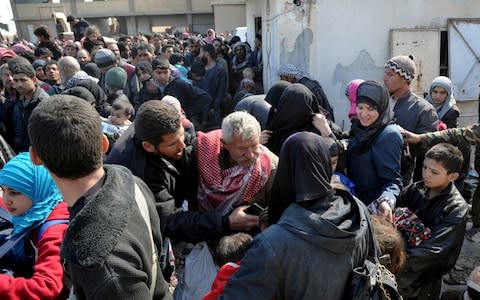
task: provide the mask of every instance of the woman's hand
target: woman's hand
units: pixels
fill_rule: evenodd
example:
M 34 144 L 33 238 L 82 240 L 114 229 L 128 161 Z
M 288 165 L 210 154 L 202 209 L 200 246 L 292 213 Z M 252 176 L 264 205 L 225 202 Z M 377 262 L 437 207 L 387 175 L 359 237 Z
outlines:
M 265 145 L 267 144 L 273 132 L 269 130 L 263 130 L 260 135 L 259 140 L 260 144 Z
M 322 114 L 320 113 L 318 113 L 314 115 L 312 119 L 312 125 L 320 132 L 322 136 L 327 137 L 331 135 L 332 133 L 330 126 L 329 126 L 327 118 Z

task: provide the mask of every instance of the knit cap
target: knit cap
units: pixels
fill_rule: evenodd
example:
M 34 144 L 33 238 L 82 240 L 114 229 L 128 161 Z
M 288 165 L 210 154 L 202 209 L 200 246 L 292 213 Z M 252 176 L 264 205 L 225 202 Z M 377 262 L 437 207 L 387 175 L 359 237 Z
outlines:
M 127 74 L 126 72 L 123 68 L 119 67 L 114 67 L 107 71 L 105 77 L 105 84 L 113 91 L 119 90 L 123 90 L 125 88 L 127 80 Z
M 402 55 L 400 56 L 396 56 L 389 59 L 385 65 L 385 67 L 390 69 L 409 82 L 413 80 L 415 76 L 416 68 L 413 55 L 406 56 Z
M 99 68 L 103 68 L 111 66 L 115 63 L 115 56 L 113 52 L 111 50 L 107 49 L 98 49 L 95 55 L 95 63 Z
M 35 60 L 32 64 L 32 66 L 35 70 L 36 69 L 39 67 L 44 67 L 46 64 L 45 60 L 39 59 Z
M 281 76 L 295 77 L 297 79 L 301 79 L 297 77 L 301 75 L 301 73 L 298 69 L 294 64 L 284 64 L 286 65 L 282 65 L 278 71 L 278 75 Z

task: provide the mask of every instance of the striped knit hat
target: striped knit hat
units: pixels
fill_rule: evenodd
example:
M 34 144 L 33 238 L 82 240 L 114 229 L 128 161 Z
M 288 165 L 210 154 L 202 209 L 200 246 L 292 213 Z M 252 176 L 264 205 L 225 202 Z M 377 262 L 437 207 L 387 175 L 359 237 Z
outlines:
M 398 74 L 407 81 L 410 82 L 414 79 L 416 70 L 416 68 L 413 55 L 408 55 L 410 56 L 401 55 L 403 56 L 396 56 L 389 59 L 385 65 L 385 67 L 390 69 L 394 71 L 394 72 Z

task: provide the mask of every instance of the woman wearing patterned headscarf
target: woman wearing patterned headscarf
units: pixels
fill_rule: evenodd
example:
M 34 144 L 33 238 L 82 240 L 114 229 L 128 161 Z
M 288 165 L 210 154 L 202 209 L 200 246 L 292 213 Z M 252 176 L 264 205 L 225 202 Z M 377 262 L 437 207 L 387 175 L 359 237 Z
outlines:
M 28 153 L 22 153 L 9 161 L 0 172 L 0 185 L 3 191 L 3 210 L 7 210 L 12 217 L 13 228 L 8 238 L 13 239 L 24 236 L 0 261 L 13 263 L 16 273 L 12 274 L 0 274 L 0 299 L 57 299 L 62 296 L 63 286 L 63 270 L 60 258 L 60 248 L 67 225 L 69 213 L 60 193 L 48 172 L 43 166 L 35 166 L 31 161 Z

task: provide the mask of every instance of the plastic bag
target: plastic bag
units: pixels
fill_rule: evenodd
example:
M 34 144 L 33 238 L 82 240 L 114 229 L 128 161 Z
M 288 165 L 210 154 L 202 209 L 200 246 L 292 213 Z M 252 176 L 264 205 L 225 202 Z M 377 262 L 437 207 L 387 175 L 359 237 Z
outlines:
M 174 299 L 179 300 L 202 299 L 203 296 L 209 291 L 217 273 L 218 269 L 214 262 L 208 246 L 206 242 L 201 242 L 196 244 L 188 256 L 186 257 L 184 275 L 179 279 L 179 283 L 175 290 Z

